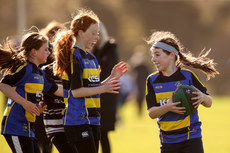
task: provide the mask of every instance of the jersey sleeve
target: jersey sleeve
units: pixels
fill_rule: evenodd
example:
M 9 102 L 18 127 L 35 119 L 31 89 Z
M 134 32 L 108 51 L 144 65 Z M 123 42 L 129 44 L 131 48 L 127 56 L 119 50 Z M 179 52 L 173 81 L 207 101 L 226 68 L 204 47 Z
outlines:
M 73 63 L 73 73 L 71 74 L 70 81 L 70 85 L 71 89 L 75 89 L 80 88 L 82 87 L 82 83 L 81 82 L 82 78 L 81 74 L 82 75 L 80 66 L 79 62 L 80 63 L 77 59 L 76 57 L 76 59 Z
M 20 67 L 16 69 L 17 70 L 7 75 L 3 78 L 1 82 L 9 85 L 12 86 L 16 85 L 24 76 L 26 72 L 26 67 Z
M 157 104 L 155 92 L 152 85 L 151 84 L 150 79 L 148 76 L 146 83 L 146 95 L 147 109 L 149 109 L 154 106 L 157 106 Z
M 58 88 L 58 87 L 54 80 L 50 77 L 48 77 L 48 74 L 47 76 L 43 70 L 44 76 L 44 90 L 45 92 L 54 93 Z
M 208 95 L 207 90 L 207 89 L 202 83 L 198 77 L 195 73 L 192 73 L 192 77 L 193 85 L 197 88 L 202 92 Z

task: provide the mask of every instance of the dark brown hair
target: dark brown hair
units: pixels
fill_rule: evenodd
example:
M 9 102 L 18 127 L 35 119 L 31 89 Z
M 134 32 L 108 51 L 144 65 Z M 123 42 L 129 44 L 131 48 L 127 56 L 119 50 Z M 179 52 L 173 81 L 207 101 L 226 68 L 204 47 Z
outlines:
M 52 39 L 54 39 L 57 32 L 62 30 L 66 30 L 66 29 L 65 25 L 56 21 L 51 21 L 45 28 L 41 29 L 41 30 L 40 32 L 48 37 L 49 41 L 51 42 L 55 41 Z
M 70 56 L 72 47 L 74 44 L 75 38 L 78 36 L 78 32 L 81 30 L 85 32 L 90 26 L 92 24 L 100 23 L 99 22 L 99 20 L 97 16 L 94 12 L 90 10 L 83 9 L 79 11 L 78 15 L 75 16 L 71 22 L 70 30 L 68 31 L 63 31 L 57 34 L 57 36 L 53 45 L 54 46 L 54 50 L 56 61 L 55 65 L 54 66 L 54 74 L 60 77 L 62 76 L 64 72 L 67 73 L 68 73 L 69 68 L 70 64 Z
M 216 64 L 213 59 L 208 58 L 207 55 L 210 53 L 211 49 L 206 51 L 205 49 L 201 51 L 201 52 L 198 57 L 194 57 L 190 51 L 186 51 L 182 44 L 181 44 L 179 40 L 175 35 L 170 32 L 166 31 L 156 31 L 155 33 L 154 31 L 147 42 L 148 44 L 152 45 L 156 42 L 163 42 L 174 47 L 178 52 L 178 59 L 176 56 L 177 66 L 183 65 L 198 69 L 199 69 L 206 74 L 208 80 L 211 77 L 216 77 L 214 76 L 220 73 L 215 69 Z M 170 53 L 170 52 L 163 50 L 168 54 Z
M 56 34 L 59 32 L 67 29 L 64 24 L 61 23 L 56 21 L 51 21 L 45 28 L 41 29 L 40 33 L 41 33 L 48 37 L 49 41 L 49 48 L 50 54 L 47 59 L 47 62 L 44 64 L 40 65 L 41 67 L 48 64 L 52 63 L 54 61 L 53 48 L 52 44 L 54 41 Z
M 12 72 L 12 70 L 25 62 L 27 62 L 29 59 L 29 54 L 32 49 L 34 49 L 38 50 L 42 45 L 48 41 L 46 37 L 38 33 L 34 32 L 30 33 L 28 33 L 25 35 L 24 36 L 20 46 L 20 49 L 17 50 L 12 48 L 8 40 L 8 38 L 6 39 L 6 43 L 5 45 L 0 47 L 0 71 L 1 73 L 4 69 L 6 71 L 5 74 L 5 75 Z

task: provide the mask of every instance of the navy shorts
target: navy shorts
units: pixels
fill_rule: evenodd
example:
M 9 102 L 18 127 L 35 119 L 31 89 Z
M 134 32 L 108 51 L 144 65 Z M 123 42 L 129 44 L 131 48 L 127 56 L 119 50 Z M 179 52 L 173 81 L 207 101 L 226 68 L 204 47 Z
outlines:
M 90 125 L 77 125 L 73 126 L 64 126 L 65 131 L 67 139 L 72 143 L 72 145 L 76 147 L 78 153 L 97 153 L 98 151 L 99 145 L 99 141 L 101 136 L 100 131 L 100 126 Z
M 22 136 L 6 135 L 4 135 L 5 138 L 13 153 L 19 153 L 17 152 L 28 153 L 40 153 L 40 150 L 37 140 L 34 138 Z
M 71 142 L 73 143 L 82 141 L 90 139 L 96 140 L 100 140 L 101 135 L 100 132 L 100 126 L 90 125 L 85 124 L 83 125 L 66 126 L 64 126 L 64 127 L 67 139 Z
M 160 149 L 161 149 L 161 153 L 204 153 L 203 144 L 201 138 L 194 138 L 196 139 L 192 139 L 178 143 L 162 143 Z

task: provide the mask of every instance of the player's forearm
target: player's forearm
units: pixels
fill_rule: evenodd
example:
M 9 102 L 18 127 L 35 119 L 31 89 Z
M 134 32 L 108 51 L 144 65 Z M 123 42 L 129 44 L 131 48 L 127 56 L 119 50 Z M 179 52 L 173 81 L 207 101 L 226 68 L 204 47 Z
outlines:
M 85 97 L 94 95 L 104 93 L 104 91 L 102 87 L 103 86 L 99 86 L 95 87 L 82 87 L 77 89 L 71 90 L 72 92 L 73 97 L 77 98 L 81 97 Z
M 0 83 L 0 89 L 5 95 L 6 96 L 10 98 L 21 105 L 23 105 L 27 103 L 28 101 L 17 93 L 10 85 L 2 83 Z
M 169 111 L 168 107 L 165 105 L 161 106 L 151 107 L 152 108 L 148 109 L 148 113 L 151 118 L 154 119 L 161 116 L 165 114 Z
M 203 106 L 207 107 L 211 107 L 212 105 L 212 99 L 210 95 L 208 95 L 204 94 L 204 101 L 202 103 Z

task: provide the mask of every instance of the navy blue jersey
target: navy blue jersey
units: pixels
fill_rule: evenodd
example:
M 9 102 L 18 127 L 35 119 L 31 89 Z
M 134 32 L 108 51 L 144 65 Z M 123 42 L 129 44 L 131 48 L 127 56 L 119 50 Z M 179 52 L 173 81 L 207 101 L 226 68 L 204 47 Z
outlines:
M 2 82 L 11 86 L 15 89 L 17 93 L 29 101 L 30 101 L 36 104 L 43 100 L 43 91 L 47 91 L 54 92 L 57 90 L 57 85 L 51 80 L 47 78 L 46 77 L 44 72 L 34 64 L 32 63 L 26 63 L 16 68 L 11 74 L 7 75 L 3 78 Z M 34 115 L 34 117 L 23 108 L 23 106 L 17 103 L 11 99 L 8 99 L 8 103 L 6 109 L 4 113 L 1 130 L 1 134 L 5 134 L 23 136 L 30 137 L 34 137 L 34 134 L 33 125 L 36 119 L 36 115 Z
M 85 124 L 100 125 L 100 116 L 99 112 L 100 104 L 100 96 L 99 94 L 91 96 L 86 97 L 74 98 L 72 94 L 71 90 L 83 87 L 94 87 L 100 85 L 100 71 L 99 66 L 97 60 L 93 54 L 89 52 L 86 52 L 76 47 L 72 48 L 72 53 L 70 58 L 71 64 L 71 69 L 68 74 L 63 75 L 62 79 L 63 79 L 64 96 L 64 100 L 67 106 L 67 110 L 65 114 L 64 123 L 64 125 L 80 125 Z
M 206 90 L 207 90 L 198 78 L 196 74 L 191 71 L 187 69 L 182 68 L 178 68 L 178 69 L 175 73 L 168 77 L 163 75 L 161 72 L 156 72 L 150 75 L 147 79 L 147 84 L 146 99 L 148 109 L 155 106 L 161 106 L 167 103 L 172 94 L 176 89 L 180 85 L 193 85 L 197 88 L 202 92 L 206 94 Z M 201 138 L 201 123 L 198 116 L 198 110 L 194 114 L 190 115 L 181 115 L 173 112 L 169 112 L 157 118 L 157 122 L 160 130 L 160 137 L 161 143 L 176 143 L 195 138 Z

